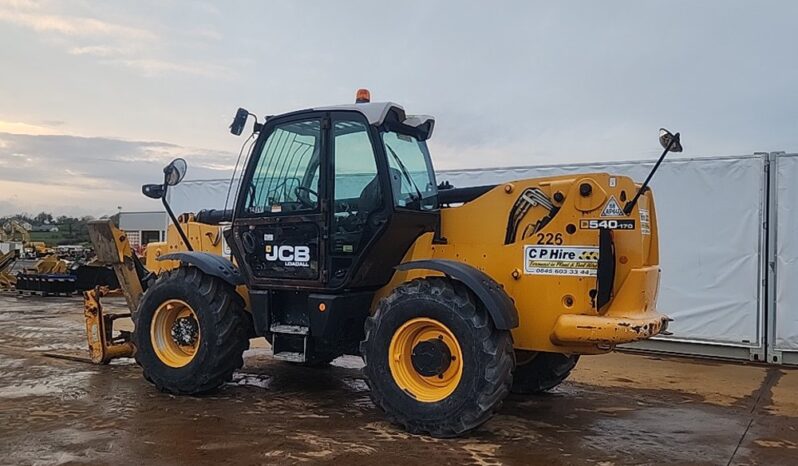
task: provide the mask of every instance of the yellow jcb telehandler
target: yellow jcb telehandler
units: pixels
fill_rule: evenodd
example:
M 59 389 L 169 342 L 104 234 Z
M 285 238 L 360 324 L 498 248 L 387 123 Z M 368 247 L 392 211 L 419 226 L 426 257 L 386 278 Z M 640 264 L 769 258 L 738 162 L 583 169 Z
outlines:
M 435 124 L 433 117 L 408 115 L 397 103 L 371 103 L 367 91 L 359 91 L 356 104 L 313 108 L 254 121 L 254 145 L 246 161 L 231 210 L 205 210 L 176 217 L 166 200 L 168 189 L 183 180 L 186 162 L 179 158 L 164 169 L 164 183 L 143 186 L 144 195 L 161 200 L 173 221 L 165 242 L 148 246 L 145 267 L 131 251 L 123 233 L 107 223 L 91 224 L 90 233 L 99 259 L 114 265 L 135 324 L 131 342 L 111 343 L 112 323 L 104 322 L 97 293 L 88 293 L 87 329 L 98 353 L 134 354 L 147 379 L 163 392 L 195 395 L 213 390 L 232 378 L 252 337 L 266 337 L 276 359 L 317 366 L 341 355 L 361 355 L 372 400 L 391 420 L 411 432 L 446 437 L 461 435 L 488 420 L 509 392 L 531 393 L 550 389 L 565 380 L 581 355 L 607 353 L 619 344 L 646 339 L 665 331 L 669 319 L 656 309 L 660 269 L 655 204 L 647 181 L 638 185 L 630 178 L 601 172 L 512 181 L 490 186 L 443 189 L 438 186 L 427 145 Z M 680 138 L 662 129 L 660 140 L 666 152 L 681 150 Z M 239 108 L 230 131 L 240 136 L 251 114 Z

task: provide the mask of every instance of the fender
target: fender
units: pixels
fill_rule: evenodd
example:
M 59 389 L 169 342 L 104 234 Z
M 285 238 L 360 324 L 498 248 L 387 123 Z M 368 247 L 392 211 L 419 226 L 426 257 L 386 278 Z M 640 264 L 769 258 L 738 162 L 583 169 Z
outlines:
M 496 327 L 501 330 L 510 330 L 519 326 L 518 312 L 513 301 L 498 283 L 485 273 L 467 264 L 451 260 L 441 259 L 428 259 L 408 262 L 398 265 L 397 269 L 403 271 L 418 269 L 431 270 L 436 271 L 461 282 L 469 288 L 482 301 L 490 315 Z
M 197 267 L 203 272 L 207 274 L 221 279 L 234 287 L 245 284 L 244 280 L 239 271 L 231 261 L 221 256 L 204 252 L 177 252 L 163 255 L 157 258 L 158 261 L 167 260 L 178 260 L 183 263 Z

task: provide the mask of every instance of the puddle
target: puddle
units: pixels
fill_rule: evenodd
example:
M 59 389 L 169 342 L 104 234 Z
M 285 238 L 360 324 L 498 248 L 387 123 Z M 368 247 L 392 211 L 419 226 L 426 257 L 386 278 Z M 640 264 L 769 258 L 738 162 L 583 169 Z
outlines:
M 367 383 L 362 379 L 345 377 L 341 379 L 344 385 L 348 388 L 355 392 L 368 392 L 369 390 Z
M 332 361 L 331 365 L 338 367 L 350 369 L 361 369 L 365 366 L 361 357 L 355 356 L 348 356 L 342 356 Z
M 267 375 L 251 374 L 239 373 L 237 372 L 233 374 L 233 380 L 226 385 L 249 386 L 268 390 L 272 382 L 272 377 Z
M 41 381 L 29 380 L 6 386 L 0 388 L 0 398 L 11 399 L 38 396 L 57 396 L 61 397 L 65 396 L 71 399 L 77 398 L 84 394 L 88 385 L 88 379 L 96 373 L 83 371 L 84 372 L 75 372 L 64 375 L 48 376 L 42 378 Z

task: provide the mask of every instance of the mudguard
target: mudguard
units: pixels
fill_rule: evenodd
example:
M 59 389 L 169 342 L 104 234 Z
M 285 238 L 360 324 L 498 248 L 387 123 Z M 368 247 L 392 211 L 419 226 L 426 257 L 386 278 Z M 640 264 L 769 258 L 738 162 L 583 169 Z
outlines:
M 235 287 L 244 284 L 244 279 L 237 268 L 233 265 L 231 261 L 221 256 L 204 252 L 178 252 L 162 255 L 158 259 L 159 261 L 166 260 L 178 260 L 183 263 L 197 267 L 203 272 L 209 275 L 217 277 Z
M 467 264 L 451 260 L 441 259 L 430 259 L 407 262 L 399 265 L 395 268 L 404 271 L 418 269 L 431 270 L 436 271 L 461 282 L 469 288 L 481 301 L 485 306 L 497 328 L 503 330 L 510 330 L 519 326 L 518 312 L 513 301 L 498 283 L 485 273 Z

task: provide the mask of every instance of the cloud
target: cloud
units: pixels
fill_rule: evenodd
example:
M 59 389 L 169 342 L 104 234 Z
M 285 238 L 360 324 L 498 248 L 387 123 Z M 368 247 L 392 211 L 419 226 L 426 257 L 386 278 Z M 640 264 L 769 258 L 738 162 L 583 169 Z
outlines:
M 101 45 L 90 45 L 92 46 L 73 47 L 68 50 L 68 53 L 72 55 L 87 55 L 99 57 L 105 57 L 121 55 L 126 55 L 132 52 L 130 48 Z
M 67 122 L 60 120 L 41 120 L 37 122 L 11 121 L 0 119 L 0 133 L 35 136 L 58 135 L 81 136 L 81 134 L 76 133 L 67 128 Z M 0 139 L 0 149 L 4 148 L 8 143 Z
M 171 56 L 179 53 L 172 50 L 186 48 L 179 38 L 158 34 L 155 30 L 109 21 L 94 17 L 68 14 L 58 14 L 59 3 L 40 4 L 33 2 L 8 1 L 0 0 L 0 21 L 35 31 L 54 45 L 65 49 L 66 53 L 73 56 L 95 58 L 102 64 L 122 67 L 134 70 L 144 77 L 155 77 L 167 74 L 182 74 L 214 78 L 228 78 L 234 74 L 230 68 L 205 62 L 193 62 Z M 222 38 L 221 33 L 210 28 L 195 27 L 185 32 L 194 40 L 217 41 Z M 185 56 L 185 51 L 181 51 L 179 56 Z
M 55 33 L 67 36 L 84 37 L 95 37 L 99 36 L 125 40 L 146 40 L 155 39 L 156 35 L 151 31 L 144 29 L 105 21 L 94 18 L 46 14 L 39 11 L 21 11 L 21 7 L 16 9 L 0 9 L 0 20 L 41 32 Z
M 163 166 L 176 157 L 184 157 L 189 164 L 188 178 L 194 179 L 228 178 L 235 159 L 234 154 L 204 149 L 192 148 L 156 141 L 131 141 L 111 138 L 0 133 L 0 167 L 0 190 L 4 195 L 4 202 L 0 204 L 0 215 L 27 212 L 49 211 L 55 214 L 87 215 L 113 214 L 119 204 L 127 210 L 157 210 L 161 207 L 139 193 L 142 184 L 160 181 Z
M 0 120 L 0 133 L 20 134 L 37 135 L 44 135 L 53 134 L 58 132 L 49 127 L 51 125 L 43 124 L 44 125 L 26 123 L 17 121 L 6 121 Z M 0 144 L 0 148 L 3 148 L 2 144 Z
M 228 68 L 211 64 L 183 62 L 178 62 L 169 60 L 151 59 L 138 59 L 120 59 L 104 61 L 104 63 L 108 63 L 120 65 L 137 70 L 143 75 L 147 77 L 153 77 L 172 72 L 176 72 L 193 75 L 217 78 L 231 77 L 234 73 Z

